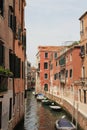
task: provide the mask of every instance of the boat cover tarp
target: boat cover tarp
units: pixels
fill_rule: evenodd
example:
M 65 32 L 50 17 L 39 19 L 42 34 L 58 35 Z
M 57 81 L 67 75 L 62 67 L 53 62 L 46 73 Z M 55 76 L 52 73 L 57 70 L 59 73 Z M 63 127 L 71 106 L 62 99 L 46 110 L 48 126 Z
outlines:
M 62 119 L 58 121 L 59 127 L 72 127 L 72 124 L 70 123 L 71 122 L 66 119 Z

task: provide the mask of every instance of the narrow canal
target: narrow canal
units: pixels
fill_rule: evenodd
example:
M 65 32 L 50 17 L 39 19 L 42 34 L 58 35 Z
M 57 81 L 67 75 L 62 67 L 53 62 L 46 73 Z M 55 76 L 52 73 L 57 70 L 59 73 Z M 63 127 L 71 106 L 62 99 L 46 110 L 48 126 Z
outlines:
M 37 102 L 36 97 L 35 99 L 34 95 L 31 95 L 33 94 L 29 92 L 28 94 L 27 92 L 27 98 L 26 103 L 25 114 L 26 112 L 25 117 L 24 126 L 25 130 L 49 130 L 47 129 L 51 130 L 55 130 L 55 124 L 54 126 L 56 119 L 57 119 L 64 115 L 65 115 L 67 114 L 63 111 L 59 112 L 52 111 L 49 107 L 50 106 L 44 106 L 40 103 L 42 102 Z
M 37 102 L 36 98 L 35 97 L 32 93 L 33 92 L 27 92 L 27 98 L 25 104 L 25 115 L 24 124 L 22 123 L 18 126 L 20 127 L 18 127 L 14 130 L 55 130 L 55 121 L 61 117 L 61 116 L 66 115 L 67 119 L 68 118 L 66 113 L 64 111 L 60 111 L 58 112 L 57 110 L 57 112 L 50 109 L 49 106 L 43 106 L 41 102 Z M 80 127 L 79 130 L 81 130 Z

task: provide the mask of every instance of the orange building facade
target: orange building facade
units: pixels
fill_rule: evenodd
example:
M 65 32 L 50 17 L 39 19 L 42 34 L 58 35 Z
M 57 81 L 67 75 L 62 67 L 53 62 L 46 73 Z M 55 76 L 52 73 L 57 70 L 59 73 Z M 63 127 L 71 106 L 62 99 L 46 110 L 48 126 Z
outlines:
M 37 73 L 38 71 L 37 79 L 38 77 L 40 78 L 36 80 L 38 81 L 37 82 L 39 81 L 38 86 L 39 84 L 39 90 L 37 87 L 38 91 L 50 91 L 50 59 L 52 54 L 52 52 L 55 57 L 57 53 L 57 51 L 62 47 L 48 46 L 40 46 L 38 47 L 38 51 L 37 55 L 36 55 L 38 60 L 37 65 L 38 70 Z

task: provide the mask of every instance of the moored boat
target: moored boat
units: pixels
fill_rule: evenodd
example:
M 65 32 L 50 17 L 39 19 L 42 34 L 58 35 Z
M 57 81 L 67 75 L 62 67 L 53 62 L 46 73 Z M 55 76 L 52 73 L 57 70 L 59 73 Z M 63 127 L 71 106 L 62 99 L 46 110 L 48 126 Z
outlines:
M 45 98 L 43 94 L 38 94 L 36 98 L 37 98 L 37 101 L 40 101 L 44 99 Z
M 74 124 L 70 121 L 68 120 L 64 117 L 65 118 L 62 118 L 58 120 L 57 119 L 55 125 L 57 130 L 76 130 L 76 128 Z
M 50 105 L 49 107 L 53 110 L 61 110 L 61 107 L 56 105 Z
M 53 102 L 48 99 L 43 99 L 42 102 L 43 105 L 51 105 L 52 103 Z

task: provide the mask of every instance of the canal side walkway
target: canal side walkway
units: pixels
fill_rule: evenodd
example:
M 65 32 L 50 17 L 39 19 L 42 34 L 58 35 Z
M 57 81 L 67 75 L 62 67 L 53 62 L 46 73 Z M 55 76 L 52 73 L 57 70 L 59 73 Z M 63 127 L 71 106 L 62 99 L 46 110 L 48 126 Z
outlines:
M 87 104 L 82 103 L 79 101 L 74 101 L 72 97 L 69 96 L 69 97 L 64 96 L 64 98 L 62 98 L 68 102 L 73 106 L 74 102 L 78 103 L 78 111 L 83 114 L 86 119 L 87 117 Z M 76 104 L 74 107 L 76 108 Z

